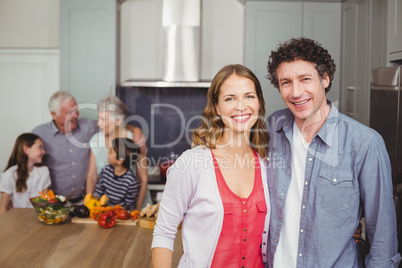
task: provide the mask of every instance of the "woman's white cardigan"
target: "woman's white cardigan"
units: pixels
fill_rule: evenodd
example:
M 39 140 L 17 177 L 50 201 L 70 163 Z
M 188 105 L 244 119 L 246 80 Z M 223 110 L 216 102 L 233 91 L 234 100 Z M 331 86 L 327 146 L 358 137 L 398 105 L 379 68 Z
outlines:
M 178 267 L 210 267 L 222 227 L 224 212 L 223 206 L 218 187 L 211 153 L 209 149 L 199 146 L 189 150 L 185 151 L 168 170 L 167 175 L 167 181 L 161 202 L 153 235 L 152 248 L 159 247 L 167 248 L 173 251 L 174 240 L 176 236 L 178 225 L 182 222 L 182 231 L 183 249 L 184 253 L 181 259 Z M 264 264 L 266 261 L 266 254 L 270 212 L 269 191 L 268 193 L 266 166 L 260 157 L 262 179 L 266 202 L 268 208 L 262 236 L 262 251 Z

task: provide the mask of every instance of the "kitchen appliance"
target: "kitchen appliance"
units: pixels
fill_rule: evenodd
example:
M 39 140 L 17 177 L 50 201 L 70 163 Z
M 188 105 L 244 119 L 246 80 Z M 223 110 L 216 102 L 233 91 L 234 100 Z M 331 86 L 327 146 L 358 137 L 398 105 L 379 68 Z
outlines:
M 207 103 L 206 94 L 211 82 L 200 81 L 200 59 L 201 21 L 201 0 L 163 0 L 162 14 L 163 52 L 163 57 L 160 63 L 163 67 L 161 80 L 141 80 L 133 79 L 125 80 L 117 90 L 117 95 L 126 105 L 128 109 L 128 119 L 125 124 L 130 124 L 141 128 L 146 139 L 147 151 L 147 158 L 149 167 L 148 184 L 164 184 L 166 180 L 166 171 L 183 152 L 191 147 L 191 140 L 192 130 L 201 124 L 201 114 Z
M 399 246 L 399 252 L 402 253 L 402 96 L 401 92 L 402 88 L 402 66 L 396 66 L 392 67 L 384 67 L 371 70 L 371 87 L 370 110 L 370 127 L 374 129 L 382 135 L 390 158 L 392 170 L 393 189 L 396 209 Z
M 163 0 L 163 20 L 162 24 L 164 33 L 164 66 L 163 81 L 199 81 L 200 49 L 200 13 L 201 5 L 200 0 Z

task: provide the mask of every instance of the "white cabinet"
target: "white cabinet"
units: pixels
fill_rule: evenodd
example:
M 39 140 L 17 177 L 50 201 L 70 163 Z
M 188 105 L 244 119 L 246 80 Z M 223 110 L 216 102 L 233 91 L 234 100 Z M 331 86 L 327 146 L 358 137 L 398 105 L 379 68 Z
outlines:
M 116 46 L 117 38 L 117 19 L 118 5 L 115 0 L 61 0 L 60 5 L 60 63 L 61 61 L 60 71 L 61 89 L 69 92 L 73 94 L 79 104 L 97 104 L 100 98 L 109 94 L 115 94 L 116 82 L 117 54 Z M 80 110 L 81 116 L 88 117 L 93 119 L 97 118 L 97 111 L 87 107 L 86 109 Z
M 246 1 L 246 7 L 245 30 L 245 65 L 251 69 L 258 77 L 262 85 L 266 106 L 266 114 L 268 115 L 279 109 L 285 108 L 285 105 L 277 89 L 274 88 L 266 78 L 267 72 L 267 64 L 270 53 L 275 49 L 277 45 L 291 38 L 296 38 L 302 36 L 314 39 L 323 45 L 331 54 L 338 66 L 340 65 L 341 29 L 341 3 L 327 3 L 315 2 L 313 3 L 301 2 Z M 332 88 L 327 97 L 336 104 L 339 99 L 340 75 L 336 74 L 334 79 Z
M 389 61 L 395 61 L 397 60 L 402 61 L 402 0 L 388 0 L 388 41 L 389 47 L 388 45 Z
M 370 70 L 374 68 L 385 66 L 386 58 L 386 20 L 386 2 L 382 1 L 368 0 L 348 0 L 342 3 L 342 66 L 341 70 L 342 74 L 341 104 L 340 111 L 364 124 L 369 125 L 370 82 Z

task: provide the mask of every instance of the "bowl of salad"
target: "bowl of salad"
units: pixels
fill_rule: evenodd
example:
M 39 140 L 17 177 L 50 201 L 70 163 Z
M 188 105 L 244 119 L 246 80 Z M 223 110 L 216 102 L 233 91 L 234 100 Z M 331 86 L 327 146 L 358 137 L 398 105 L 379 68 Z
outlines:
M 70 208 L 66 204 L 66 197 L 57 195 L 50 199 L 46 197 L 40 196 L 32 198 L 30 200 L 37 214 L 39 221 L 47 225 L 55 225 L 64 223 L 68 219 L 69 215 Z

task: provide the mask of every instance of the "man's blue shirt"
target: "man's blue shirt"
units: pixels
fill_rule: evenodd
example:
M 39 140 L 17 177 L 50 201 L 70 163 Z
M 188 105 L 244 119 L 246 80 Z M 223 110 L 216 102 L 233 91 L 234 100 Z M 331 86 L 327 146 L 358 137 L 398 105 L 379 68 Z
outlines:
M 370 244 L 370 251 L 365 260 L 367 267 L 397 267 L 401 257 L 397 252 L 397 236 L 395 210 L 392 193 L 392 185 L 390 161 L 382 138 L 377 132 L 338 112 L 335 106 L 329 102 L 331 111 L 324 125 L 313 139 L 308 149 L 305 165 L 305 179 L 301 207 L 293 208 L 301 211 L 297 267 L 342 267 L 363 267 L 357 244 L 352 236 L 357 228 L 361 217 L 365 216 L 367 239 Z M 268 261 L 267 266 L 271 268 L 282 225 L 282 214 L 291 177 L 291 146 L 294 117 L 289 108 L 275 112 L 266 120 L 270 136 L 269 154 L 267 158 L 268 172 L 268 182 L 272 210 L 268 246 Z

